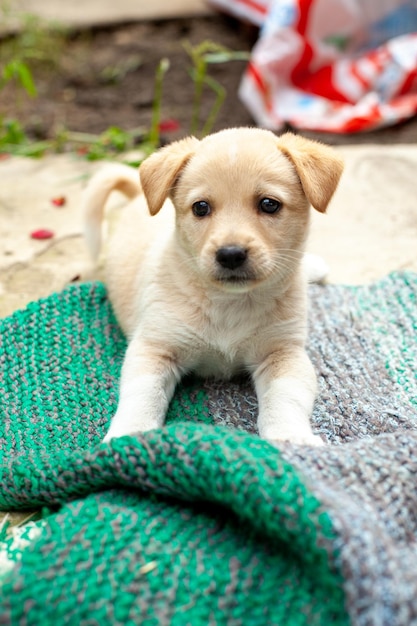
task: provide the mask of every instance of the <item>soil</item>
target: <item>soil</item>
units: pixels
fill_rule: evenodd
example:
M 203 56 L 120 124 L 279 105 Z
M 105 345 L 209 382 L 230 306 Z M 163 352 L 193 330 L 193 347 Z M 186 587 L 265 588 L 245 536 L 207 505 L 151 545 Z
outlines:
M 189 73 L 192 64 L 183 47 L 183 41 L 189 41 L 193 46 L 209 39 L 236 51 L 250 51 L 258 35 L 255 29 L 222 15 L 210 17 L 119 25 L 115 27 L 73 34 L 65 41 L 62 52 L 53 65 L 34 69 L 34 76 L 39 96 L 32 99 L 25 96 L 12 83 L 2 90 L 2 116 L 19 119 L 32 139 L 50 138 L 62 129 L 98 134 L 113 126 L 129 131 L 138 127 L 146 129 L 150 127 L 154 94 L 155 73 L 160 60 L 165 57 L 170 60 L 170 68 L 165 77 L 163 88 L 162 120 L 177 120 L 179 127 L 174 130 L 164 132 L 163 143 L 189 134 L 194 86 Z M 214 125 L 214 130 L 232 126 L 254 124 L 253 120 L 238 98 L 238 88 L 246 61 L 230 61 L 222 64 L 210 65 L 208 73 L 227 89 L 227 97 Z M 306 136 L 321 139 L 331 144 L 362 143 L 409 143 L 417 141 L 417 120 L 413 119 L 407 123 L 379 131 L 352 136 L 303 132 Z M 206 89 L 202 109 L 202 120 L 206 118 L 213 102 L 213 94 Z

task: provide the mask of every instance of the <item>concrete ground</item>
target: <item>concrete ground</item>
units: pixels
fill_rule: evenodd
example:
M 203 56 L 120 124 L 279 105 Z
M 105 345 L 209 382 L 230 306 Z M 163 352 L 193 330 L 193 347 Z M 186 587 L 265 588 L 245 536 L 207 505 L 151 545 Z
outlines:
M 151 19 L 163 19 L 207 15 L 212 12 L 204 0 L 120 0 L 116 2 L 109 0 L 73 0 L 69 2 L 59 2 L 59 0 L 12 0 L 13 12 L 7 13 L 0 24 L 0 32 L 19 28 L 19 13 L 24 19 L 25 15 L 35 15 L 45 20 L 57 22 L 72 27 L 85 27 L 98 26 Z M 16 18 L 15 6 L 18 10 Z

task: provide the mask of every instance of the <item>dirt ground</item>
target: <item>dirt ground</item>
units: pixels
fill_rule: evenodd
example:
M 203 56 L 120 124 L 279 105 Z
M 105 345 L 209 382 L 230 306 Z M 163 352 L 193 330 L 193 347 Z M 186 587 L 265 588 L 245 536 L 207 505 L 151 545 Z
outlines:
M 100 133 L 113 125 L 128 130 L 140 127 L 148 129 L 151 122 L 156 68 L 162 58 L 169 58 L 170 68 L 163 81 L 162 119 L 176 119 L 180 128 L 163 138 L 167 141 L 189 133 L 194 85 L 189 73 L 192 63 L 183 46 L 184 40 L 195 46 L 205 40 L 212 40 L 233 50 L 249 51 L 256 36 L 255 32 L 237 22 L 220 16 L 211 18 L 200 18 L 138 23 L 73 34 L 65 43 L 53 66 L 36 68 L 34 74 L 39 96 L 32 99 L 21 94 L 17 95 L 15 86 L 9 84 L 2 94 L 2 107 L 4 114 L 24 122 L 26 131 L 35 139 L 49 138 L 62 128 L 77 132 Z M 228 89 L 226 101 L 217 119 L 216 128 L 233 125 L 246 125 L 253 122 L 236 95 L 240 78 L 245 66 L 244 60 L 210 66 L 210 74 Z M 213 94 L 208 89 L 203 98 L 202 119 L 206 118 L 213 101 Z
M 100 133 L 114 125 L 126 130 L 141 127 L 148 129 L 151 121 L 155 74 L 159 61 L 163 58 L 169 58 L 170 68 L 164 80 L 163 93 L 162 119 L 175 119 L 179 124 L 179 129 L 164 133 L 163 141 L 169 141 L 189 133 L 194 85 L 189 73 L 192 63 L 184 50 L 183 42 L 187 41 L 194 45 L 208 39 L 236 51 L 250 51 L 257 38 L 257 30 L 220 14 L 215 16 L 120 25 L 116 27 L 72 33 L 56 56 L 55 63 L 35 69 L 33 73 L 39 95 L 31 100 L 10 84 L 2 92 L 2 114 L 6 117 L 19 118 L 32 139 L 49 138 L 63 129 L 81 132 Z M 239 100 L 237 92 L 246 61 L 230 61 L 225 63 L 209 66 L 210 75 L 221 83 L 227 90 L 227 97 L 216 122 L 215 129 L 236 125 L 248 125 L 254 122 Z M 308 133 L 302 133 L 307 136 L 322 139 L 330 144 L 373 143 L 412 143 L 417 141 L 417 121 L 413 120 L 399 126 L 354 136 Z M 202 119 L 206 118 L 213 101 L 213 94 L 207 90 L 203 98 Z

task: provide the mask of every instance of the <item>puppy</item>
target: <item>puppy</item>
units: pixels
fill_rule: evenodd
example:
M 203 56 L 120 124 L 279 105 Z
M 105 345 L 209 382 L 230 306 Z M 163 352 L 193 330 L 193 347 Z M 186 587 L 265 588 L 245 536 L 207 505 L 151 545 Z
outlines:
M 306 329 L 306 278 L 302 260 L 309 222 L 310 206 L 324 213 L 337 186 L 343 167 L 341 160 L 331 148 L 289 133 L 279 137 L 269 131 L 252 128 L 222 130 L 201 140 L 190 137 L 168 145 L 147 158 L 140 167 L 139 175 L 127 166 L 116 165 L 92 179 L 86 191 L 85 204 L 86 239 L 94 256 L 99 253 L 103 212 L 109 193 L 117 189 L 133 200 L 122 212 L 116 231 L 110 241 L 107 257 L 107 281 L 110 297 L 118 320 L 129 341 L 122 370 L 119 403 L 105 440 L 132 433 L 161 427 L 176 385 L 183 375 L 192 371 L 202 376 L 230 377 L 245 370 L 251 373 L 259 403 L 258 429 L 260 436 L 275 443 L 285 440 L 301 444 L 320 444 L 322 439 L 311 432 L 310 417 L 316 393 L 315 372 L 305 351 Z

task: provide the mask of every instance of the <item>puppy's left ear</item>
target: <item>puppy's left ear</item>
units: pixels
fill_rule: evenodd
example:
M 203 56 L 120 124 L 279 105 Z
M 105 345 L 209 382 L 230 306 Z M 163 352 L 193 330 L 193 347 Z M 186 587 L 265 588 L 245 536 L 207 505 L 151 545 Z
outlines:
M 160 149 L 144 160 L 139 169 L 139 173 L 141 184 L 151 215 L 158 213 L 169 194 L 182 169 L 193 155 L 198 144 L 199 140 L 194 137 L 188 137 Z
M 342 160 L 338 155 L 335 150 L 330 147 L 291 133 L 286 133 L 278 138 L 278 147 L 292 162 L 300 179 L 304 192 L 311 205 L 317 210 L 321 212 L 325 211 L 335 191 L 342 173 L 344 165 Z

